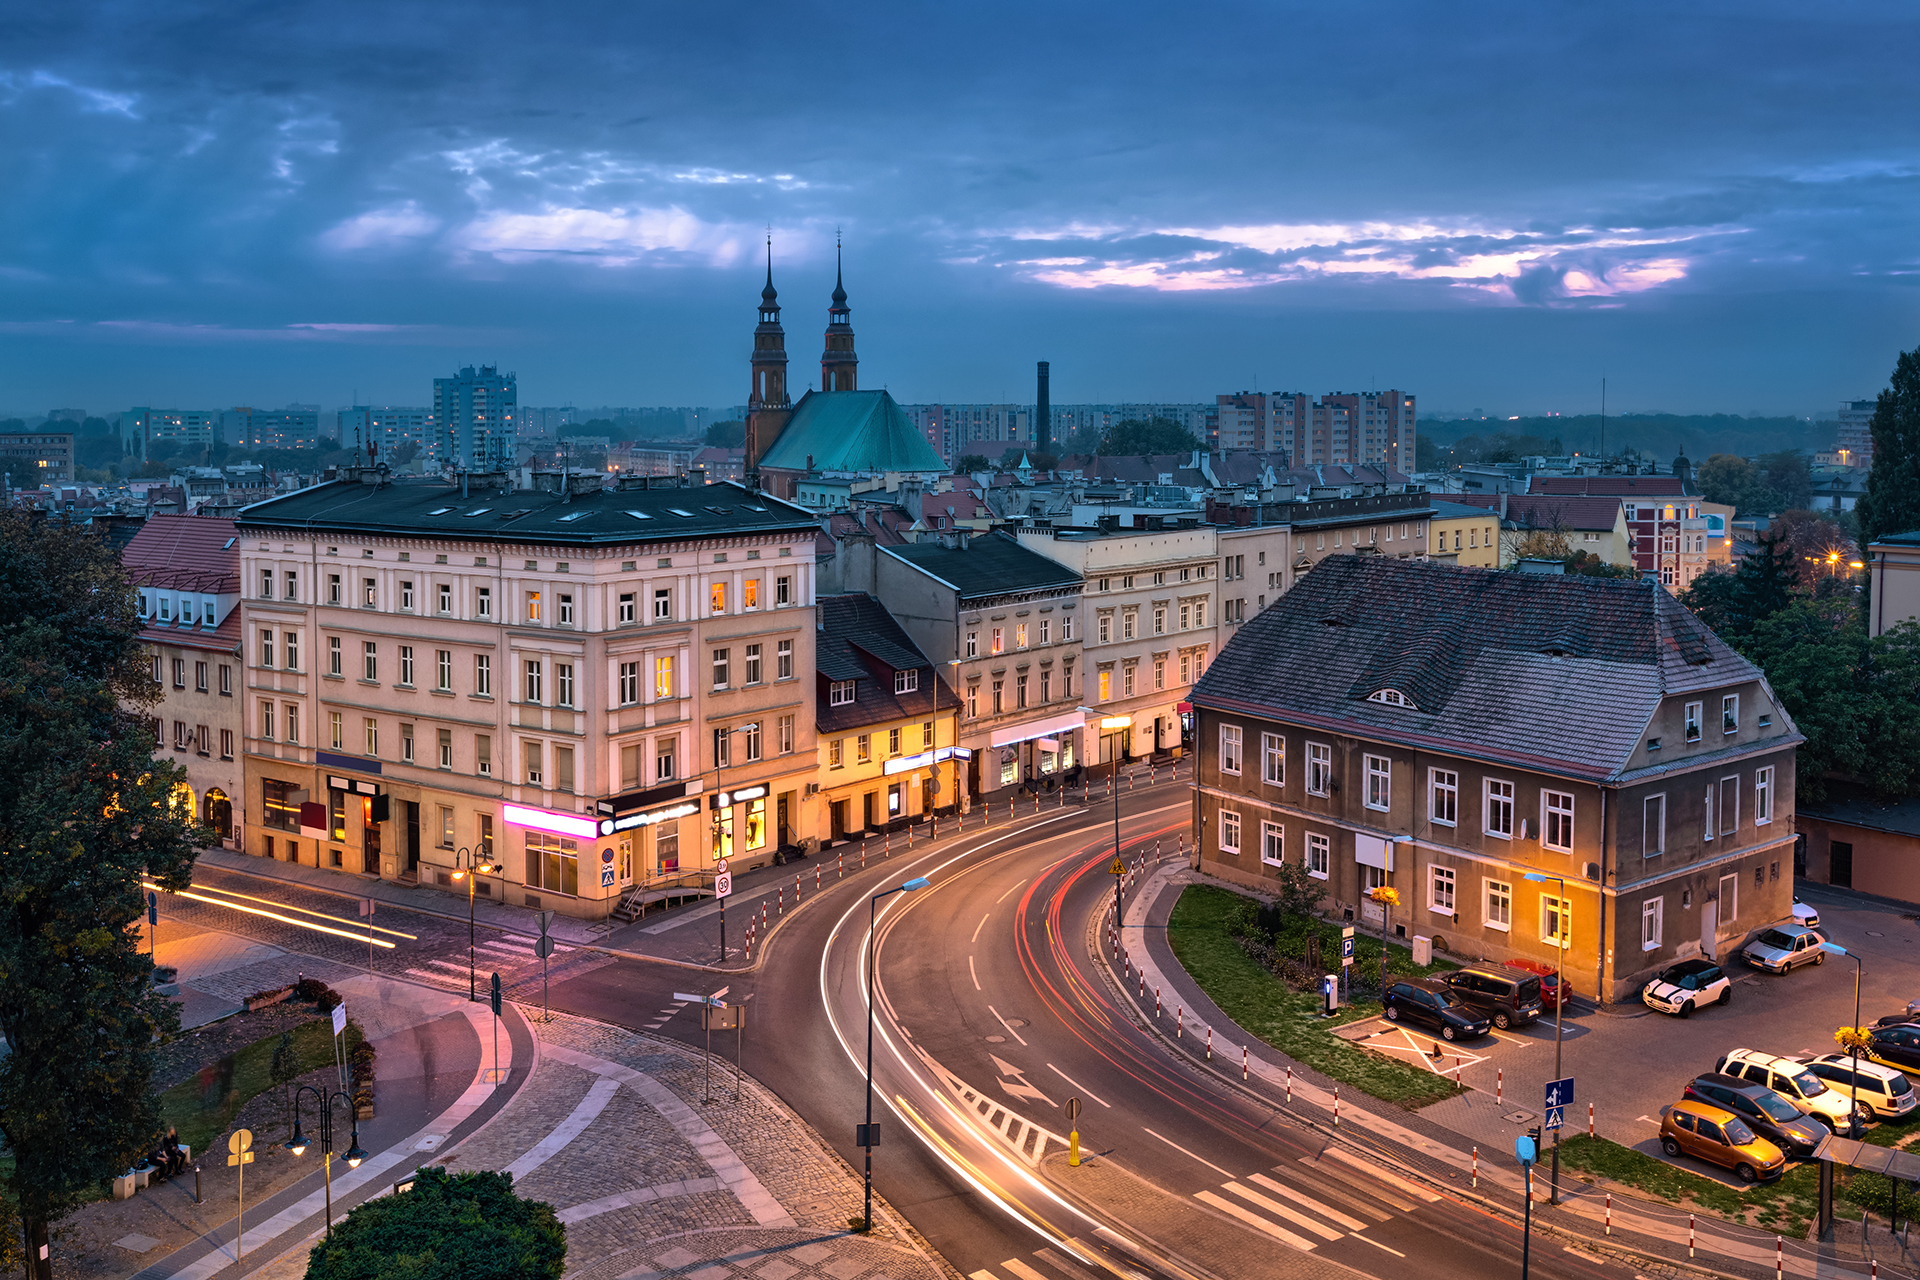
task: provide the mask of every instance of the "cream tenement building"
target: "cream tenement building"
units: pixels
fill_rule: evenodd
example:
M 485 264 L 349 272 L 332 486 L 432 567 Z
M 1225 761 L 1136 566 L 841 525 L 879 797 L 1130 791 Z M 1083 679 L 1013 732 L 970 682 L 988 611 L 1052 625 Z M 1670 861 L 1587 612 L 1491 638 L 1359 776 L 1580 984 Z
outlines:
M 238 518 L 243 606 L 245 850 L 257 855 L 452 888 L 458 851 L 501 868 L 477 884 L 497 899 L 589 918 L 607 915 L 625 891 L 711 868 L 723 856 L 742 869 L 771 861 L 778 847 L 815 837 L 820 818 L 805 795 L 815 775 L 813 519 L 801 509 L 734 484 L 688 487 L 669 477 L 628 477 L 606 490 L 595 477 L 537 476 L 535 490 L 510 491 L 504 476 L 469 476 L 462 485 L 396 484 L 367 469 L 245 509 Z

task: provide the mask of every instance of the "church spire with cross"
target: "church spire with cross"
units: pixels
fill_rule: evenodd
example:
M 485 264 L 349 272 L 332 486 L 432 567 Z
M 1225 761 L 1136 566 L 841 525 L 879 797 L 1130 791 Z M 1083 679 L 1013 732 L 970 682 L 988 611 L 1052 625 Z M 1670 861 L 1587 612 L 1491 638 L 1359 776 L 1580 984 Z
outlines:
M 771 271 L 771 235 L 767 239 L 767 273 L 759 307 L 759 322 L 755 329 L 751 364 L 752 384 L 747 407 L 745 464 L 749 474 L 755 470 L 758 460 L 779 433 L 791 412 L 791 403 L 787 388 L 787 355 L 784 345 L 784 331 L 779 318 L 780 309 Z
M 821 366 L 822 372 L 821 387 L 823 391 L 857 391 L 857 367 L 858 361 L 841 265 L 841 243 L 836 236 L 836 285 L 833 292 Z

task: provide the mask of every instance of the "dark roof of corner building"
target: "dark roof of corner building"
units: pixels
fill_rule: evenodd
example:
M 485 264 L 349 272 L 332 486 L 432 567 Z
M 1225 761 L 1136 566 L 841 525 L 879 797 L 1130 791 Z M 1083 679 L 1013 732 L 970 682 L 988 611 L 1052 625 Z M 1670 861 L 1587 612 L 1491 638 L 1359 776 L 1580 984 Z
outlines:
M 821 684 L 817 700 L 818 727 L 823 734 L 878 723 L 922 717 L 959 707 L 959 698 L 881 604 L 869 594 L 859 593 L 819 597 L 815 665 Z M 855 703 L 831 707 L 826 687 L 827 682 L 856 680 Z M 922 673 L 917 691 L 895 694 L 892 672 L 913 669 Z
M 933 541 L 910 543 L 895 547 L 879 547 L 880 553 L 896 557 L 955 589 L 961 601 L 1049 588 L 1079 587 L 1081 575 L 1048 558 L 1019 545 L 1012 537 L 996 533 L 970 539 L 964 549 Z
M 1641 496 L 1686 496 L 1687 487 L 1677 476 L 1550 476 L 1534 475 L 1529 478 L 1529 492 L 1533 494 Z
M 1571 530 L 1614 530 L 1623 506 L 1621 497 L 1611 495 L 1557 494 L 1469 495 L 1457 495 L 1458 504 L 1498 512 L 1503 495 L 1507 500 L 1507 521 L 1537 528 L 1552 528 L 1557 523 L 1559 527 Z
M 1884 545 L 1908 547 L 1920 546 L 1920 530 L 1884 535 L 1873 539 L 1871 546 Z
M 435 484 L 374 485 L 334 480 L 244 508 L 234 519 L 243 537 L 269 531 L 282 535 L 311 533 L 584 546 L 677 541 L 694 538 L 816 529 L 817 517 L 799 507 L 733 482 L 639 489 L 601 489 L 570 497 L 538 490 L 471 490 L 463 500 L 458 486 Z
M 1760 671 L 1714 635 L 1657 583 L 1523 574 L 1370 556 L 1335 556 L 1323 561 L 1294 588 L 1240 628 L 1194 688 L 1191 701 L 1216 710 L 1272 718 L 1327 732 L 1347 732 L 1422 749 L 1444 751 L 1598 782 L 1622 777 L 1663 696 L 1763 680 Z M 1402 709 L 1367 700 L 1382 689 L 1397 690 L 1415 705 Z M 1803 740 L 1783 711 L 1781 733 L 1770 745 L 1789 746 Z
M 1826 800 L 1816 802 L 1795 798 L 1795 814 L 1844 825 L 1908 836 L 1920 836 L 1920 798 L 1882 800 L 1858 784 L 1829 782 Z
M 1469 518 L 1484 518 L 1489 512 L 1483 507 L 1452 500 L 1454 497 L 1463 495 L 1451 495 L 1446 498 L 1434 498 L 1431 502 L 1432 516 L 1434 520 Z
M 761 468 L 797 471 L 906 472 L 946 473 L 949 468 L 886 390 L 821 392 L 809 390 L 795 406 L 787 422 L 758 463 Z

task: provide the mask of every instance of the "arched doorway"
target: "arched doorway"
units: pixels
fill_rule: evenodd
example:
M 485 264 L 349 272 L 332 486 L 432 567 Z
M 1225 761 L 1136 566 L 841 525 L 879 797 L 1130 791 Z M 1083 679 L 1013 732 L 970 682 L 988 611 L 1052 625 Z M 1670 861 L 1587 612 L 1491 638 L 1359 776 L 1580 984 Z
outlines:
M 203 806 L 203 823 L 214 831 L 218 838 L 224 841 L 230 838 L 232 823 L 232 805 L 225 793 L 219 787 L 206 791 Z

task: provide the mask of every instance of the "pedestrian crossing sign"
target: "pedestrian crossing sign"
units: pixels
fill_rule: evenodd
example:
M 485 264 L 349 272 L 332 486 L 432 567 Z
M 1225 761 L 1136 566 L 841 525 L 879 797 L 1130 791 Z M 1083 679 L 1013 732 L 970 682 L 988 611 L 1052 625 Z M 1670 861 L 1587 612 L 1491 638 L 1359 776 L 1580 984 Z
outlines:
M 1557 1106 L 1547 1108 L 1544 1124 L 1546 1130 L 1558 1130 L 1564 1127 L 1564 1107 Z

